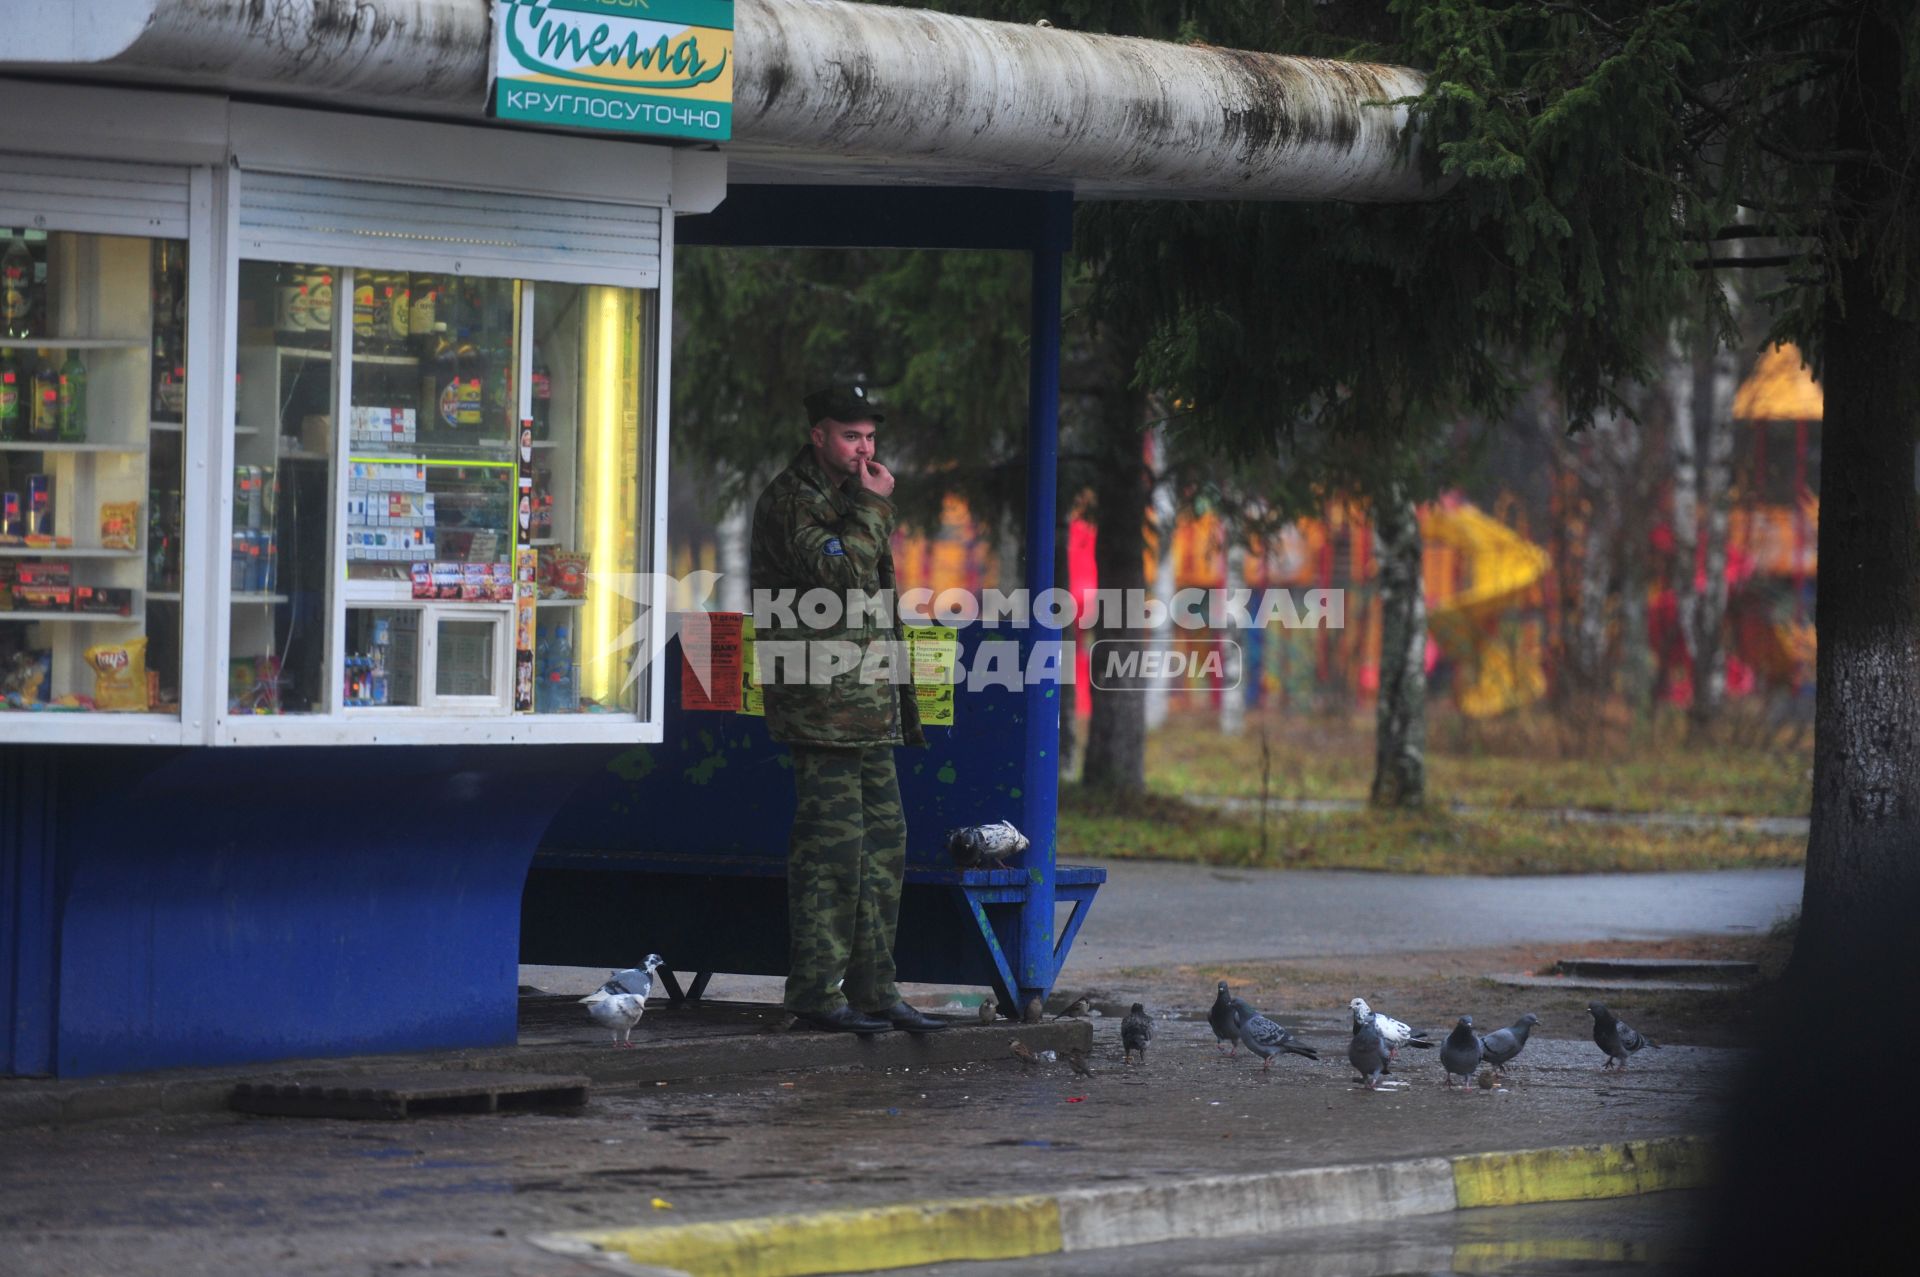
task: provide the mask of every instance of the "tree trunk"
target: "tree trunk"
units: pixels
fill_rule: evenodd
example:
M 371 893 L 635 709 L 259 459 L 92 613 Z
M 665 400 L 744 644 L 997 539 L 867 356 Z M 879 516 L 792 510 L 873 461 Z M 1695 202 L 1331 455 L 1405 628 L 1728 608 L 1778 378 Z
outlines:
M 1100 396 L 1096 407 L 1100 435 L 1094 493 L 1097 509 L 1096 561 L 1099 591 L 1118 601 L 1142 595 L 1146 586 L 1144 529 L 1150 484 L 1143 453 L 1145 406 L 1143 395 L 1131 390 L 1114 390 Z M 1096 648 L 1090 718 L 1084 750 L 1083 787 L 1130 796 L 1144 791 L 1145 704 L 1140 680 L 1116 677 L 1102 669 L 1101 653 L 1112 648 Z M 1095 642 L 1117 639 L 1142 640 L 1150 633 L 1129 631 L 1121 618 L 1102 613 L 1093 635 Z
M 1384 807 L 1416 807 L 1425 800 L 1426 677 L 1425 664 L 1426 617 L 1422 573 L 1422 541 L 1414 504 L 1397 485 L 1372 504 L 1382 624 L 1382 636 L 1376 716 L 1376 768 L 1371 791 L 1372 804 Z
M 1245 633 L 1221 626 L 1216 632 L 1224 658 L 1218 722 L 1222 736 L 1238 736 L 1244 728 L 1248 672 L 1245 659 Z M 1246 551 L 1244 534 L 1229 520 L 1222 520 L 1226 541 L 1226 562 L 1224 588 L 1228 597 L 1245 587 L 1245 567 Z
M 1697 605 L 1696 575 L 1698 540 L 1698 466 L 1697 433 L 1699 394 L 1697 363 L 1690 348 L 1677 338 L 1670 345 L 1668 388 L 1670 399 L 1669 436 L 1672 459 L 1670 526 L 1674 546 L 1669 579 L 1675 600 L 1678 629 L 1691 664 L 1694 648 L 1694 621 Z
M 717 608 L 722 611 L 745 612 L 750 610 L 748 547 L 751 520 L 749 507 L 743 503 L 730 507 L 718 522 L 716 564 L 721 576 L 717 586 Z
M 1848 955 L 1909 927 L 1912 904 L 1920 895 L 1920 509 L 1916 509 L 1913 424 L 1920 419 L 1920 332 L 1910 276 L 1899 315 L 1887 309 L 1876 276 L 1886 265 L 1882 231 L 1903 215 L 1900 166 L 1883 161 L 1836 167 L 1834 206 L 1850 210 L 1861 235 L 1851 252 L 1833 253 L 1839 288 L 1830 294 L 1823 317 L 1825 416 L 1822 432 L 1816 621 L 1818 637 L 1813 796 L 1802 918 L 1791 972 L 1805 982 L 1846 971 Z M 1901 37 L 1889 13 L 1867 15 L 1840 92 L 1836 147 L 1871 149 L 1883 158 L 1911 154 L 1901 96 Z
M 1169 473 L 1165 424 L 1157 424 L 1149 432 L 1153 481 L 1151 508 L 1156 540 L 1156 562 L 1153 594 L 1164 603 L 1170 603 L 1177 588 L 1173 542 L 1177 521 L 1177 512 Z M 1165 723 L 1169 710 L 1170 693 L 1165 681 L 1157 681 L 1144 691 L 1145 728 L 1151 732 Z M 1170 611 L 1155 629 L 1154 638 L 1169 641 L 1174 637 Z
M 1710 361 L 1708 399 L 1710 409 L 1697 432 L 1704 435 L 1703 462 L 1700 472 L 1700 498 L 1704 511 L 1704 586 L 1695 602 L 1691 642 L 1693 699 L 1689 712 L 1689 733 L 1698 740 L 1712 727 L 1724 700 L 1726 685 L 1725 652 L 1725 621 L 1727 605 L 1726 563 L 1730 516 L 1731 473 L 1734 436 L 1732 402 L 1737 383 L 1738 362 L 1735 350 L 1718 348 Z

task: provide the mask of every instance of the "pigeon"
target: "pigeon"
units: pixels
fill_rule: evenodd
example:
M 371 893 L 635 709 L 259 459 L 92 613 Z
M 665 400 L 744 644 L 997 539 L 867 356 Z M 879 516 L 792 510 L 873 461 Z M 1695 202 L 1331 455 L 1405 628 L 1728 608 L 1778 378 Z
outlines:
M 1083 1077 L 1089 1077 L 1094 1074 L 1083 1051 L 1069 1048 L 1062 1053 L 1076 1075 Z
M 1238 1024 L 1228 986 L 1224 980 L 1217 984 L 1216 999 L 1208 1013 L 1208 1021 L 1216 1040 L 1216 1051 L 1222 1042 L 1231 1044 L 1229 1055 L 1236 1054 L 1240 1039 Z
M 1659 1046 L 1616 1018 L 1604 1003 L 1590 1002 L 1587 1007 L 1594 1020 L 1594 1041 L 1608 1057 L 1601 1071 L 1617 1068 L 1625 1070 L 1629 1056 L 1644 1046 Z
M 1370 1089 L 1376 1089 L 1386 1065 L 1387 1049 L 1381 1032 L 1370 1018 L 1357 1025 L 1351 1039 L 1348 1049 L 1349 1062 L 1356 1070 L 1362 1082 Z
M 1152 1019 L 1146 1014 L 1142 1003 L 1134 1002 L 1121 1024 L 1121 1035 L 1123 1046 L 1123 1059 L 1131 1064 L 1133 1054 L 1137 1052 L 1144 1064 L 1147 1045 L 1151 1040 L 1154 1032 Z
M 997 1017 L 997 1001 L 991 994 L 983 999 L 978 1014 L 979 1022 L 983 1025 L 992 1025 Z
M 946 840 L 946 849 L 958 867 L 968 869 L 983 866 L 1000 867 L 1007 858 L 1026 850 L 1031 842 L 1009 822 L 1002 820 L 996 823 L 959 828 L 949 831 Z
M 1316 1050 L 1295 1040 L 1285 1028 L 1267 1018 L 1242 999 L 1233 999 L 1231 1005 L 1236 1021 L 1240 1040 L 1253 1052 L 1263 1057 L 1263 1071 L 1270 1068 L 1272 1058 L 1283 1052 L 1299 1055 L 1317 1061 L 1319 1057 Z
M 1031 1048 L 1016 1039 L 1009 1042 L 1009 1050 L 1021 1063 L 1024 1071 L 1029 1071 L 1038 1060 Z
M 1431 1049 L 1436 1046 L 1426 1030 L 1416 1030 L 1407 1024 L 1372 1010 L 1364 998 L 1356 997 L 1349 1002 L 1355 1028 L 1359 1027 L 1363 1020 L 1369 1020 L 1379 1033 L 1390 1060 L 1402 1045 Z
M 1439 1057 L 1445 1071 L 1445 1084 L 1451 1088 L 1455 1076 L 1469 1082 L 1483 1057 L 1482 1040 L 1473 1032 L 1471 1016 L 1462 1016 L 1439 1049 Z
M 1090 991 L 1080 995 L 1074 999 L 1059 1013 L 1055 1016 L 1056 1020 L 1069 1017 L 1078 1018 L 1087 1016 L 1091 1006 L 1092 993 Z
M 1491 1065 L 1496 1073 L 1504 1077 L 1504 1066 L 1515 1058 L 1525 1046 L 1532 1028 L 1540 1022 L 1536 1014 L 1529 1012 L 1508 1028 L 1497 1030 L 1481 1039 L 1480 1043 L 1484 1060 Z
M 653 972 L 665 961 L 657 954 L 649 954 L 641 967 L 612 972 L 609 979 L 595 992 L 578 1000 L 587 1007 L 591 1019 L 612 1031 L 615 1046 L 631 1048 L 630 1031 L 641 1019 L 653 985 Z

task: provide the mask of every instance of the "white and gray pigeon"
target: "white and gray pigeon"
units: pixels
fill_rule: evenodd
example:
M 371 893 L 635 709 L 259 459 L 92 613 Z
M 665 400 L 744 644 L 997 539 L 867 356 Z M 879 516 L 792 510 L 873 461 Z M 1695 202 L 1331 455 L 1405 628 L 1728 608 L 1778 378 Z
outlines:
M 1439 1057 L 1445 1071 L 1445 1084 L 1451 1087 L 1456 1076 L 1464 1082 L 1470 1081 L 1483 1057 L 1482 1040 L 1474 1033 L 1471 1016 L 1460 1016 L 1456 1025 L 1439 1048 Z
M 1605 1004 L 1591 1001 L 1587 1007 L 1594 1020 L 1593 1039 L 1608 1058 L 1601 1071 L 1617 1068 L 1625 1070 L 1629 1056 L 1645 1046 L 1658 1046 L 1615 1016 Z
M 1356 997 L 1349 1002 L 1355 1029 L 1359 1028 L 1363 1021 L 1371 1022 L 1379 1033 L 1390 1060 L 1401 1046 L 1412 1046 L 1430 1050 L 1437 1045 L 1426 1030 L 1416 1030 L 1406 1023 L 1372 1010 L 1364 998 Z
M 1370 1089 L 1377 1089 L 1382 1073 L 1386 1070 L 1387 1050 L 1381 1033 L 1370 1018 L 1356 1026 L 1348 1047 L 1349 1062 L 1356 1070 L 1362 1082 Z
M 1228 985 L 1225 981 L 1220 981 L 1217 986 L 1216 998 L 1208 1013 L 1208 1022 L 1216 1040 L 1216 1051 L 1221 1043 L 1231 1043 L 1228 1055 L 1237 1054 L 1240 1037 L 1238 1022 L 1234 1012 L 1234 1000 L 1231 996 Z
M 591 1019 L 612 1031 L 615 1046 L 631 1047 L 630 1033 L 644 1015 L 646 1001 L 653 988 L 653 972 L 665 962 L 658 954 L 649 954 L 641 967 L 612 972 L 609 979 L 595 992 L 578 1001 L 587 1006 Z
M 1233 999 L 1231 1003 L 1240 1041 L 1263 1058 L 1263 1071 L 1270 1069 L 1272 1058 L 1282 1053 L 1294 1054 L 1315 1061 L 1319 1058 L 1316 1050 L 1299 1042 L 1282 1026 L 1267 1018 L 1242 999 Z
M 1522 1052 L 1527 1042 L 1531 1029 L 1539 1023 L 1539 1017 L 1530 1011 L 1510 1026 L 1487 1035 L 1480 1040 L 1484 1059 L 1492 1066 L 1496 1073 L 1504 1075 L 1504 1067 Z

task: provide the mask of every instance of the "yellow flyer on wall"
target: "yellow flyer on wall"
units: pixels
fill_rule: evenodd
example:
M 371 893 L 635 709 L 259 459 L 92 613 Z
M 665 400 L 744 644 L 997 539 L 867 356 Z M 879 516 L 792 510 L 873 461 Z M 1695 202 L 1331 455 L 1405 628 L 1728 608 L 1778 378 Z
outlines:
M 953 726 L 955 713 L 954 672 L 958 658 L 957 632 L 945 626 L 908 626 L 905 631 L 910 649 L 913 682 L 922 726 Z

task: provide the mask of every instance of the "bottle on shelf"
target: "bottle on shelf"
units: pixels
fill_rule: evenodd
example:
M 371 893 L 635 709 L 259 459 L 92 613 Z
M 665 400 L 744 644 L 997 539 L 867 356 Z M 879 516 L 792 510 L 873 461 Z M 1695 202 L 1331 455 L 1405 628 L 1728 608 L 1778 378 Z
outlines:
M 22 401 L 23 384 L 21 367 L 15 349 L 0 349 L 0 440 L 18 440 L 25 435 L 25 414 Z
M 548 440 L 550 428 L 552 388 L 550 371 L 537 341 L 533 348 L 531 375 L 531 414 L 533 438 L 540 440 Z
M 273 284 L 274 292 L 276 341 L 283 346 L 297 346 L 304 342 L 308 323 L 307 314 L 309 307 L 302 268 L 286 263 L 280 263 L 276 268 Z
M 375 316 L 381 325 L 383 338 L 391 354 L 402 355 L 407 352 L 411 330 L 411 301 L 409 275 L 403 271 L 385 272 L 380 282 L 380 293 Z
M 537 644 L 536 657 L 537 682 L 536 713 L 571 713 L 577 710 L 578 704 L 572 646 L 568 628 L 563 625 L 557 627 Z
M 429 341 L 422 347 L 421 378 L 422 394 L 419 414 L 421 431 L 453 429 L 457 424 L 458 368 L 454 344 L 444 322 L 434 322 Z
M 470 330 L 462 329 L 459 334 L 455 351 L 458 385 L 456 424 L 460 429 L 478 434 L 486 419 L 483 379 L 487 361 L 474 341 Z
M 87 371 L 76 350 L 69 350 L 57 373 L 58 403 L 57 438 L 63 443 L 76 443 L 85 441 L 87 418 Z
M 150 411 L 153 418 L 173 422 L 183 420 L 185 401 L 184 365 L 178 335 L 162 331 L 155 334 L 152 370 L 153 386 Z
M 331 348 L 334 317 L 334 275 L 331 269 L 320 265 L 309 265 L 302 268 L 302 281 L 306 304 L 303 314 L 303 331 L 305 344 L 318 349 Z
M 37 351 L 38 362 L 32 375 L 31 388 L 31 404 L 28 434 L 30 440 L 38 442 L 54 442 L 58 440 L 60 417 L 60 395 L 58 374 L 50 350 L 42 348 Z
M 20 339 L 32 336 L 34 313 L 34 265 L 32 255 L 24 239 L 16 232 L 0 257 L 0 326 L 6 337 Z
M 415 274 L 408 276 L 403 274 L 399 277 L 407 282 L 409 309 L 407 324 L 407 333 L 423 356 L 430 356 L 437 318 L 438 277 L 430 274 Z
M 353 298 L 353 347 L 356 354 L 369 354 L 380 353 L 376 345 L 376 272 L 368 270 L 357 270 L 354 275 Z

